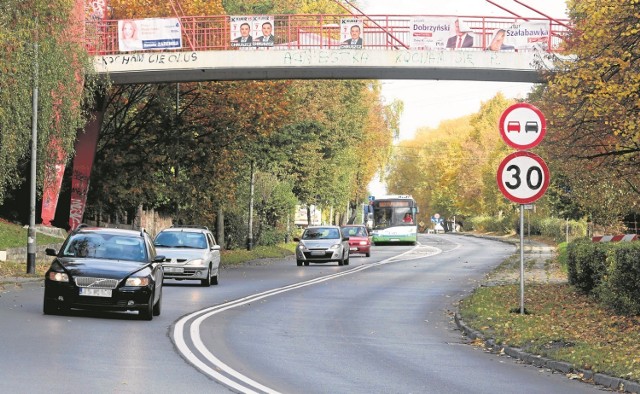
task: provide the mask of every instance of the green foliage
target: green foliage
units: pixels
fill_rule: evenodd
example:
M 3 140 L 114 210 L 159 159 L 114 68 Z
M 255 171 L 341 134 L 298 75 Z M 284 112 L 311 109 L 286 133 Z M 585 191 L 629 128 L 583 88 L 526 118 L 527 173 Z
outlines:
M 592 293 L 603 281 L 607 271 L 607 255 L 608 251 L 613 245 L 609 243 L 595 243 L 587 238 L 583 238 L 570 243 L 567 248 L 568 279 L 570 284 L 574 285 L 578 289 L 587 294 Z
M 567 248 L 567 261 L 569 282 L 582 292 L 595 296 L 601 303 L 618 313 L 632 316 L 640 314 L 640 242 L 617 242 L 608 243 L 592 242 L 588 239 L 582 239 L 569 244 Z
M 607 252 L 607 261 L 606 265 L 608 268 L 606 277 L 597 292 L 600 299 L 617 313 L 631 316 L 640 315 L 640 242 L 622 242 L 612 245 Z
M 0 250 L 5 250 L 9 248 L 27 247 L 28 229 L 20 225 L 9 223 L 4 221 L 0 221 Z M 39 233 L 36 233 L 36 242 L 40 245 L 45 245 L 59 243 L 63 241 L 60 238 L 54 237 Z
M 274 246 L 258 246 L 250 251 L 241 249 L 223 251 L 221 255 L 221 264 L 224 266 L 237 265 L 260 259 L 279 258 L 283 258 L 294 254 L 296 243 L 290 243 L 286 244 L 282 243 Z
M 464 221 L 464 229 L 467 231 L 473 230 L 478 232 L 487 233 L 507 234 L 512 233 L 514 228 L 512 222 L 513 218 L 506 216 L 499 217 L 497 216 L 474 216 Z
M 538 215 L 532 215 L 530 216 L 525 214 L 525 230 L 526 234 L 534 235 L 538 235 L 556 242 L 561 242 L 567 240 L 567 230 L 569 239 L 570 240 L 587 236 L 587 224 L 585 220 L 578 221 L 574 220 L 566 221 L 568 220 L 551 217 L 542 217 Z M 514 228 L 518 228 L 519 224 L 519 217 L 513 223 Z
M 78 37 L 79 24 L 73 20 L 72 12 L 75 2 L 70 0 L 45 1 L 41 0 L 6 0 L 0 6 L 0 45 L 3 49 L 3 55 L 0 59 L 0 155 L 0 204 L 4 201 L 7 191 L 19 186 L 25 179 L 21 176 L 19 168 L 30 155 L 30 144 L 33 112 L 32 97 L 34 86 L 38 87 L 37 147 L 38 167 L 38 188 L 42 188 L 42 181 L 47 173 L 46 169 L 60 162 L 64 163 L 68 155 L 72 152 L 77 130 L 83 127 L 86 119 L 82 111 L 83 105 L 91 107 L 95 82 L 92 76 L 93 71 L 90 59 Z M 83 96 L 83 82 L 88 88 Z M 63 156 L 57 157 L 59 149 Z

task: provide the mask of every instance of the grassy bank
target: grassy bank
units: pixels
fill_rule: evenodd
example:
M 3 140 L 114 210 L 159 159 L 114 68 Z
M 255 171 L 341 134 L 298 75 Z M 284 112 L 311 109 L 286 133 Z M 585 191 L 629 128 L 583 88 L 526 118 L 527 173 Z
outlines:
M 9 248 L 26 247 L 28 234 L 28 229 L 22 226 L 4 221 L 0 220 L 0 250 L 5 250 Z M 36 233 L 36 242 L 41 245 L 59 243 L 63 241 L 63 239 L 46 235 L 41 233 Z
M 566 283 L 539 283 L 525 286 L 525 307 L 527 314 L 519 314 L 520 284 L 507 284 L 479 288 L 469 297 L 461 302 L 459 310 L 461 318 L 469 326 L 482 333 L 487 338 L 492 338 L 498 343 L 520 348 L 530 353 L 544 356 L 555 360 L 569 362 L 577 369 L 585 369 L 634 381 L 640 381 L 640 316 L 619 316 L 605 309 L 586 296 L 581 294 Z M 550 264 L 560 264 L 557 259 Z

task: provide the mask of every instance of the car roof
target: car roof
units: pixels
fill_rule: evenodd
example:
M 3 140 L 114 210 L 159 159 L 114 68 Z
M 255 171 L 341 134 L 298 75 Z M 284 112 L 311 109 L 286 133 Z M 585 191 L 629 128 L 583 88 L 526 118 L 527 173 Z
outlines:
M 365 225 L 361 224 L 348 224 L 350 225 L 346 225 L 340 226 L 344 228 L 345 227 L 366 227 Z
M 340 228 L 340 226 L 332 225 L 325 225 L 323 226 L 318 225 L 314 226 L 310 226 L 305 229 L 315 229 L 332 228 Z
M 158 233 L 163 232 L 191 232 L 200 233 L 211 232 L 205 227 L 171 227 L 162 230 Z
M 76 230 L 74 234 L 98 233 L 102 233 L 114 235 L 122 235 L 140 237 L 143 230 L 120 229 L 116 228 L 94 227 L 83 227 Z

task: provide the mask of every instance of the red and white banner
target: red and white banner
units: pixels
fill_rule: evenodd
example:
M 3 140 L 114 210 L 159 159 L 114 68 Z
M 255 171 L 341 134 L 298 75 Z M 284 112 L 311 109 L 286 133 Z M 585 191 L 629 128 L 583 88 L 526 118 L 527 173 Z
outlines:
M 592 242 L 621 242 L 638 241 L 640 240 L 640 236 L 636 234 L 625 234 L 621 235 L 610 235 L 596 236 L 592 237 Z
M 74 159 L 72 178 L 71 203 L 70 207 L 69 222 L 70 230 L 74 230 L 82 223 L 89 186 L 91 171 L 95 155 L 100 127 L 104 113 L 95 111 L 92 119 L 86 126 L 84 132 L 80 131 L 77 137 L 75 147 L 76 155 Z

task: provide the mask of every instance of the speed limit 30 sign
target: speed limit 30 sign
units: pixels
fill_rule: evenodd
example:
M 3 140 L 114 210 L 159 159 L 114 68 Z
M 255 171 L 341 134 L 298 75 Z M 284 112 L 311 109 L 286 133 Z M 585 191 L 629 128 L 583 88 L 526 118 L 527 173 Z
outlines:
M 506 198 L 514 202 L 521 204 L 527 204 L 532 203 L 540 198 L 544 194 L 548 187 L 550 178 L 548 167 L 541 157 L 527 151 L 518 151 L 507 156 L 500 164 L 497 173 L 497 179 L 498 187 Z

